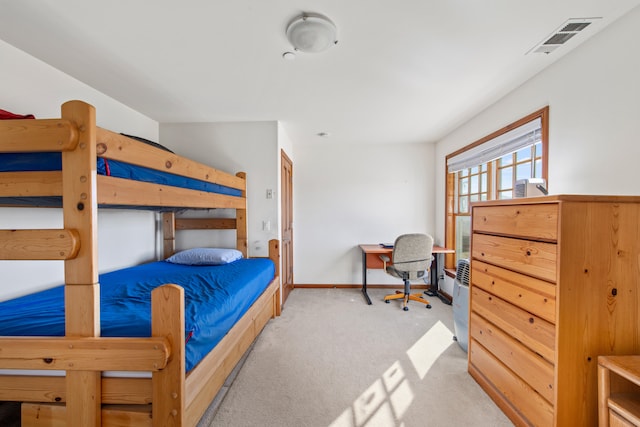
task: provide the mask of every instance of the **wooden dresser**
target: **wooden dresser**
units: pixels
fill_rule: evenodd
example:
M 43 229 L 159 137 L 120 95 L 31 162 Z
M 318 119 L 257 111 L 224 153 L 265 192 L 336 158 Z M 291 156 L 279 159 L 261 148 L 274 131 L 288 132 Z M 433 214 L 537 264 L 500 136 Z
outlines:
M 469 372 L 516 425 L 565 426 L 596 426 L 598 422 L 598 403 L 597 360 L 599 355 L 640 354 L 640 197 L 558 195 L 543 197 L 475 203 L 472 207 L 472 231 L 469 339 Z

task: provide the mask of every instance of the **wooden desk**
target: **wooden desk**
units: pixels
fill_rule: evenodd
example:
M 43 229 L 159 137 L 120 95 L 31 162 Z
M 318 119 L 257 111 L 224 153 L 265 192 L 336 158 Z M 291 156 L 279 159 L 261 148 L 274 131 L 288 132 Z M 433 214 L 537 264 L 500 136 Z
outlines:
M 391 259 L 393 248 L 385 248 L 378 244 L 360 244 L 359 246 L 362 252 L 362 292 L 367 304 L 371 305 L 372 303 L 367 293 L 367 269 L 383 269 L 384 265 L 379 255 L 386 255 Z M 454 250 L 434 245 L 432 251 L 434 259 L 430 271 L 431 273 L 429 290 L 424 293 L 430 296 L 439 296 L 438 289 L 438 280 L 437 276 L 438 266 L 438 258 L 439 254 L 450 253 L 454 253 Z M 451 303 L 447 300 L 442 300 L 449 304 Z

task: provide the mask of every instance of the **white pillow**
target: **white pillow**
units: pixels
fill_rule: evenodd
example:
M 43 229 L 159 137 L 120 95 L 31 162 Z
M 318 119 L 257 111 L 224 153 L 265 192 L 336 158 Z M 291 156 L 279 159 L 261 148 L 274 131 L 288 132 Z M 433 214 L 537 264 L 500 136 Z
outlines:
M 192 249 L 186 250 L 177 253 L 166 259 L 166 261 L 177 264 L 196 265 L 220 265 L 230 263 L 242 258 L 243 256 L 241 252 L 235 249 L 217 248 L 196 248 Z

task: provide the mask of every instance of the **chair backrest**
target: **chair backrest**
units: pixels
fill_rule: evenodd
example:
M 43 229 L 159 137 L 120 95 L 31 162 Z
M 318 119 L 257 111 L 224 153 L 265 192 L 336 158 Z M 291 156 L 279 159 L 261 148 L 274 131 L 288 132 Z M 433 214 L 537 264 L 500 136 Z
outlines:
M 393 267 L 396 271 L 409 273 L 409 279 L 414 280 L 423 276 L 425 271 L 430 267 L 432 260 L 433 239 L 431 235 L 414 233 L 399 236 L 395 241 L 392 256 Z

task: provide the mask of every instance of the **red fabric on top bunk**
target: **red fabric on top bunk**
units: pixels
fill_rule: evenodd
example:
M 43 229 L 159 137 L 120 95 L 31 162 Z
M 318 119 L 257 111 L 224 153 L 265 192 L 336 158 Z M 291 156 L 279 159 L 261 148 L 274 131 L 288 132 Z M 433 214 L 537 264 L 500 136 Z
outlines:
M 21 115 L 15 114 L 5 110 L 0 109 L 0 120 L 21 119 L 33 119 L 36 117 L 35 116 L 31 114 L 25 115 Z

